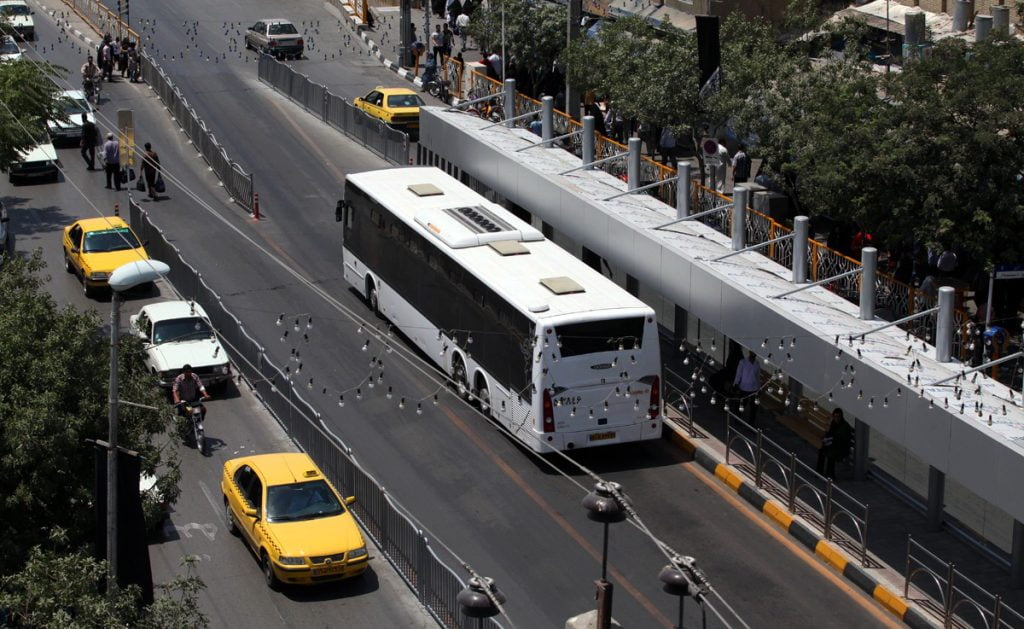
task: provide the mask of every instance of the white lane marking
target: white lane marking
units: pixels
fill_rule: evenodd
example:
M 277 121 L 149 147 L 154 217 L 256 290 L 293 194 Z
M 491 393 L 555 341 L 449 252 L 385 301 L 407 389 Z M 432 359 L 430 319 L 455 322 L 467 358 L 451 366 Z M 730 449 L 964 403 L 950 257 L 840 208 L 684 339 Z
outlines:
M 218 519 L 222 525 L 226 525 L 223 514 L 223 510 L 220 503 L 213 498 L 213 495 L 205 482 L 199 480 L 198 485 L 207 499 Z
M 203 534 L 210 542 L 215 541 L 216 534 L 218 529 L 217 525 L 212 523 L 201 523 L 191 522 L 183 525 L 172 525 L 177 532 L 187 538 L 192 539 L 192 531 L 197 530 Z

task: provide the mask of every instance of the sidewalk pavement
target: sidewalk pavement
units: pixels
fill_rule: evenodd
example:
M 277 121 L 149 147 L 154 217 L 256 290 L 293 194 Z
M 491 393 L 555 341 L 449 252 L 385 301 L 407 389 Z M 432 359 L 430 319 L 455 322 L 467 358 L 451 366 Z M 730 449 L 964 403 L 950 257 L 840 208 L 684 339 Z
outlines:
M 798 516 L 793 516 L 766 491 L 757 489 L 752 479 L 736 467 L 724 464 L 726 451 L 726 423 L 722 406 L 709 406 L 705 396 L 698 396 L 691 410 L 698 435 L 692 438 L 684 429 L 673 426 L 672 442 L 693 454 L 698 462 L 842 574 L 875 598 L 910 626 L 930 626 L 939 620 L 914 601 L 925 600 L 919 590 L 911 589 L 909 602 L 902 599 L 908 535 L 938 557 L 955 564 L 958 570 L 1016 610 L 1024 609 L 1024 591 L 1011 589 L 1009 573 L 944 527 L 942 531 L 929 531 L 925 514 L 910 505 L 874 479 L 859 481 L 853 479 L 852 460 L 837 464 L 835 485 L 870 508 L 867 547 L 873 566 L 865 568 L 860 567 L 860 559 L 824 539 L 819 529 Z M 817 461 L 818 448 L 780 422 L 776 412 L 762 404 L 758 414 L 758 426 L 765 436 L 783 447 L 813 469 Z M 684 355 L 677 347 L 663 344 L 662 353 L 666 364 L 681 366 Z M 670 384 L 685 390 L 677 381 Z

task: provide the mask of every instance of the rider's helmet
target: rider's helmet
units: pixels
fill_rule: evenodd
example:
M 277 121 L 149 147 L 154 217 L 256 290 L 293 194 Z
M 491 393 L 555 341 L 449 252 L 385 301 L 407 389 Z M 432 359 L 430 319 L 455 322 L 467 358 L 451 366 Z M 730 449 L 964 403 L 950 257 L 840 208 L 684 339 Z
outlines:
M 185 374 L 188 374 L 192 372 L 192 366 L 189 364 L 185 364 L 182 369 Z

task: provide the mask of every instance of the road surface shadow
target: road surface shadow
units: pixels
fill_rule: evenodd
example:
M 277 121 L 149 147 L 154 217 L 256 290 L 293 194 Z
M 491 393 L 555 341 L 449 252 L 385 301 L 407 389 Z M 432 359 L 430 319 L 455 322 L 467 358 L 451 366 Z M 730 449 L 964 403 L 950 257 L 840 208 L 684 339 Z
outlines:
M 380 589 L 380 582 L 375 572 L 371 567 L 361 576 L 346 580 L 302 587 L 288 586 L 281 586 L 281 593 L 291 600 L 301 602 L 334 600 L 354 597 L 372 593 Z M 377 556 L 376 560 L 387 561 L 381 556 Z

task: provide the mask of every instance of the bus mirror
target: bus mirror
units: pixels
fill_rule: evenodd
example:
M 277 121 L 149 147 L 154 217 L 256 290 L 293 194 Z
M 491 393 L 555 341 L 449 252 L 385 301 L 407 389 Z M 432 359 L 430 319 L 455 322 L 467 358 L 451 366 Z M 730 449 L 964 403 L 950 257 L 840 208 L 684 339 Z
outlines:
M 335 216 L 336 222 L 342 222 L 344 217 L 344 212 L 346 205 L 344 200 L 339 200 L 336 205 Z

